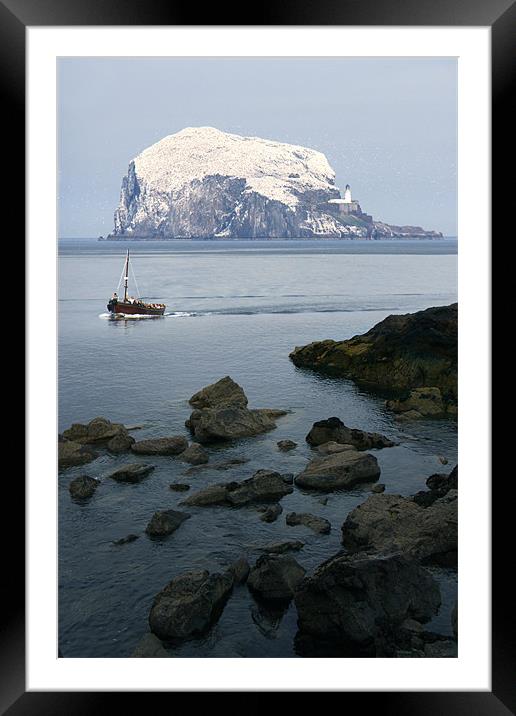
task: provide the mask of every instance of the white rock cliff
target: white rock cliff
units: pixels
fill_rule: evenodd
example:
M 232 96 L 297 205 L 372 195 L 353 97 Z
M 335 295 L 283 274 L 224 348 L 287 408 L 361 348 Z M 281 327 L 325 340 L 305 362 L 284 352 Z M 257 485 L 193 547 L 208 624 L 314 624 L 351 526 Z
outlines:
M 335 174 L 323 153 L 308 148 L 257 138 L 226 133 L 210 127 L 187 128 L 165 138 L 146 149 L 131 162 L 122 182 L 120 201 L 114 217 L 114 230 L 108 239 L 147 238 L 246 238 L 363 237 L 371 234 L 371 228 L 359 219 L 342 221 L 331 209 L 328 200 L 341 197 L 335 183 Z

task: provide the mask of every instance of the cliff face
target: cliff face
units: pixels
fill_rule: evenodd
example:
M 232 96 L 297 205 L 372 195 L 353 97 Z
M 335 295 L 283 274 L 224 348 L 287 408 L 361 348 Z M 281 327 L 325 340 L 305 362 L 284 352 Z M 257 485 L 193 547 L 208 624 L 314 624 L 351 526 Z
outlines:
M 377 233 L 378 237 L 399 235 L 393 230 L 410 228 L 367 223 L 357 218 L 336 216 L 327 201 L 340 197 L 340 192 L 335 185 L 335 174 L 324 155 L 312 149 L 253 137 L 246 137 L 225 133 L 210 127 L 188 128 L 167 137 L 146 149 L 131 162 L 122 183 L 120 201 L 114 217 L 114 230 L 110 239 L 223 238 L 306 238 L 310 237 L 365 238 Z M 419 229 L 416 235 L 432 234 Z
M 335 218 L 313 208 L 319 204 L 340 195 L 335 185 L 335 176 L 324 155 L 311 149 L 257 138 L 242 137 L 207 128 L 186 128 L 164 139 L 145 150 L 130 163 L 127 175 L 123 178 L 120 202 L 115 214 L 114 237 L 172 238 L 187 237 L 203 238 L 212 237 L 297 237 L 323 235 L 340 236 L 344 229 Z
M 387 388 L 404 391 L 425 386 L 434 386 L 440 389 L 446 403 L 457 404 L 457 344 L 458 304 L 448 306 L 434 307 L 412 314 L 389 316 L 365 333 L 343 341 L 326 340 L 296 348 L 289 356 L 296 366 L 321 370 L 379 388 Z

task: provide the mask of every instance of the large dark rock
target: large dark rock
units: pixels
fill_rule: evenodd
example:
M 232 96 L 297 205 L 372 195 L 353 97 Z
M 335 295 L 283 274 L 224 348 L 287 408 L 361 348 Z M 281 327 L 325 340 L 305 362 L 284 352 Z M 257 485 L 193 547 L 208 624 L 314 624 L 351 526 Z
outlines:
M 151 438 L 135 442 L 130 448 L 134 453 L 146 455 L 178 455 L 184 452 L 188 446 L 188 442 L 186 438 L 182 436 L 173 436 L 169 437 Z
M 457 518 L 457 490 L 451 490 L 428 507 L 422 507 L 411 498 L 388 494 L 373 494 L 363 503 L 350 512 L 342 527 L 342 544 L 351 552 L 372 552 L 386 554 L 397 550 L 419 561 L 452 566 L 456 564 L 457 556 L 458 525 Z
M 307 466 L 295 479 L 295 484 L 299 487 L 329 492 L 338 489 L 349 489 L 360 483 L 377 481 L 380 475 L 380 469 L 376 458 L 370 454 L 353 450 L 333 454 L 313 459 Z
M 306 441 L 312 446 L 318 446 L 326 443 L 333 442 L 341 444 L 351 445 L 360 450 L 389 447 L 396 445 L 393 441 L 378 433 L 370 432 L 348 427 L 337 417 L 332 417 L 315 423 L 306 437 Z
M 344 656 L 376 656 L 378 641 L 382 641 L 383 633 L 396 628 L 407 618 L 412 618 L 420 622 L 428 622 L 437 611 L 441 603 L 439 587 L 431 575 L 414 561 L 398 554 L 383 557 L 337 556 L 320 565 L 312 576 L 303 580 L 297 589 L 295 596 L 300 634 L 331 650 L 336 647 Z
M 83 444 L 100 443 L 106 442 L 118 435 L 127 436 L 127 431 L 124 425 L 117 423 L 113 423 L 107 419 L 102 417 L 98 417 L 85 424 L 75 423 L 69 428 L 63 432 L 63 437 L 68 440 Z
M 276 472 L 265 470 L 259 470 L 250 478 L 241 482 L 230 482 L 210 486 L 193 494 L 186 499 L 182 504 L 196 506 L 220 505 L 235 506 L 264 502 L 276 502 L 284 496 L 293 492 L 293 488 L 285 482 L 281 474 Z
M 205 570 L 186 572 L 174 578 L 154 599 L 149 616 L 149 623 L 151 631 L 162 640 L 180 640 L 203 634 L 218 619 L 233 588 L 234 578 L 230 572 L 211 574 Z
M 165 536 L 170 534 L 177 530 L 183 522 L 190 518 L 192 516 L 183 512 L 172 510 L 156 511 L 145 529 L 147 535 L 154 536 Z
M 254 436 L 276 428 L 276 418 L 282 415 L 287 411 L 267 409 L 248 409 L 247 405 L 248 401 L 243 389 L 228 376 L 202 389 L 191 398 L 189 402 L 195 409 L 185 424 L 199 442 L 205 444 L 213 441 L 228 440 Z
M 292 556 L 284 555 L 265 554 L 259 558 L 251 570 L 247 582 L 252 592 L 262 599 L 268 601 L 291 601 L 296 588 L 304 577 L 306 571 Z
M 389 316 L 366 333 L 343 341 L 327 340 L 296 348 L 289 356 L 296 366 L 322 370 L 378 388 L 386 388 L 404 391 L 427 386 L 434 386 L 440 389 L 444 402 L 450 405 L 457 403 L 457 341 L 458 307 L 456 303 L 448 306 L 433 307 L 411 314 Z
M 82 475 L 72 480 L 69 485 L 69 490 L 72 498 L 78 500 L 82 500 L 90 498 L 98 487 L 100 483 L 99 481 L 86 475 Z
M 144 463 L 129 463 L 121 466 L 107 475 L 107 477 L 114 479 L 115 481 L 122 482 L 135 483 L 139 482 L 152 472 L 155 466 Z
M 61 469 L 77 466 L 89 463 L 97 458 L 98 454 L 89 447 L 74 441 L 65 440 L 58 442 L 58 468 Z

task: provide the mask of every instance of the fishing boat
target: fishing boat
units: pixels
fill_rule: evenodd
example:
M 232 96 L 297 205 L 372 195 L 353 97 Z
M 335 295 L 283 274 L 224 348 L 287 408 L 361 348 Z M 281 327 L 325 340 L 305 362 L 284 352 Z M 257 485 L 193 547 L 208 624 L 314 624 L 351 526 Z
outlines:
M 160 303 L 148 303 L 143 301 L 138 294 L 137 298 L 128 295 L 128 288 L 130 261 L 129 249 L 128 249 L 124 264 L 124 269 L 117 288 L 108 302 L 107 307 L 108 311 L 112 314 L 121 316 L 128 315 L 139 315 L 158 316 L 163 315 L 167 305 Z M 123 299 L 119 298 L 118 291 L 123 277 L 124 289 Z M 138 289 L 133 271 L 132 273 L 137 291 Z

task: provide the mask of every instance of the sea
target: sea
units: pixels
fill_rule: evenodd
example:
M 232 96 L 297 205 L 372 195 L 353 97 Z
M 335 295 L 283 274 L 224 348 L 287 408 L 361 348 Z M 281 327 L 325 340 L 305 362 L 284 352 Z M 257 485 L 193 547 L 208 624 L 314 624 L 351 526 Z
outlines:
M 457 301 L 457 240 L 396 240 L 374 241 L 327 240 L 101 241 L 90 239 L 59 240 L 59 333 L 58 352 L 59 430 L 100 415 L 132 427 L 134 438 L 189 434 L 184 424 L 191 411 L 187 399 L 201 388 L 228 374 L 244 388 L 251 406 L 289 410 L 270 433 L 209 448 L 211 464 L 236 458 L 248 461 L 224 472 L 208 468 L 184 475 L 190 466 L 173 457 L 129 457 L 130 461 L 152 462 L 156 470 L 141 483 L 132 485 L 106 479 L 106 474 L 129 458 L 104 454 L 88 465 L 62 471 L 58 477 L 59 519 L 59 647 L 64 657 L 129 657 L 141 638 L 149 632 L 148 615 L 154 597 L 174 576 L 189 570 L 220 571 L 243 555 L 253 564 L 266 543 L 296 539 L 305 542 L 302 550 L 293 554 L 309 575 L 320 563 L 341 550 L 340 529 L 348 513 L 370 495 L 370 486 L 324 495 L 296 490 L 282 500 L 283 514 L 271 525 L 260 521 L 256 508 L 187 508 L 192 517 L 167 539 L 150 539 L 143 530 L 156 510 L 183 509 L 178 503 L 193 491 L 217 482 L 246 479 L 261 467 L 296 474 L 313 455 L 304 438 L 315 421 L 336 416 L 349 426 L 384 434 L 399 443 L 395 447 L 371 451 L 378 459 L 387 493 L 408 495 L 425 488 L 425 480 L 433 473 L 450 471 L 457 461 L 457 423 L 452 419 L 400 423 L 385 407 L 385 398 L 345 380 L 294 367 L 288 356 L 295 347 L 326 338 L 343 339 L 365 332 L 388 315 L 406 313 Z M 296 657 L 297 614 L 293 604 L 283 612 L 271 612 L 255 601 L 246 586 L 236 586 L 218 622 L 202 637 L 167 647 L 172 657 Z M 131 255 L 130 294 L 167 305 L 164 317 L 111 319 L 105 304 L 119 284 L 127 248 Z M 456 599 L 457 577 L 455 570 L 434 568 L 432 572 L 441 586 L 442 606 L 428 628 L 443 634 L 451 634 L 450 613 Z M 327 518 L 333 527 L 329 535 L 319 535 L 302 526 L 287 527 L 284 516 L 290 511 L 309 512 Z M 68 487 L 71 480 L 82 473 L 102 480 L 92 499 L 82 505 L 71 500 Z M 277 449 L 277 441 L 288 438 L 299 446 L 287 454 Z M 173 492 L 168 486 L 175 481 L 191 485 L 190 493 Z M 118 547 L 113 542 L 133 532 L 140 538 Z

